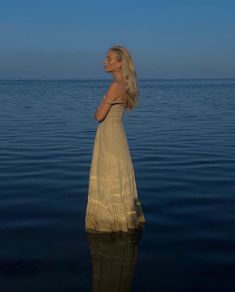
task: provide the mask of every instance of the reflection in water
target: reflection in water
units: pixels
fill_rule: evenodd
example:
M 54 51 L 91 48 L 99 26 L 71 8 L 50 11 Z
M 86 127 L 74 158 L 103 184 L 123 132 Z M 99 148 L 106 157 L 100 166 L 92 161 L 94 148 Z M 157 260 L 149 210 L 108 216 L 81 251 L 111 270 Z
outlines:
M 111 291 L 114 292 L 119 291 L 126 292 L 130 292 L 134 266 L 137 259 L 137 254 L 138 242 L 142 236 L 143 229 L 126 232 L 87 232 L 88 240 L 92 259 L 93 271 L 93 292 Z

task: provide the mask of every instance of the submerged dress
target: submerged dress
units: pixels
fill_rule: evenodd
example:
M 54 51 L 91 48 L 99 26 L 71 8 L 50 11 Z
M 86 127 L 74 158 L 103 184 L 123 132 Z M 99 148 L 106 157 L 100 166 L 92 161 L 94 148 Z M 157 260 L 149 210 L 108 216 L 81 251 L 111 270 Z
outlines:
M 140 201 L 139 201 L 133 166 L 126 135 L 123 123 L 123 119 L 125 110 L 125 103 L 113 103 L 108 113 L 103 121 L 99 122 L 95 137 L 89 175 L 89 182 L 85 222 L 85 229 L 89 231 L 125 231 L 142 228 L 145 222 L 145 218 L 143 212 Z

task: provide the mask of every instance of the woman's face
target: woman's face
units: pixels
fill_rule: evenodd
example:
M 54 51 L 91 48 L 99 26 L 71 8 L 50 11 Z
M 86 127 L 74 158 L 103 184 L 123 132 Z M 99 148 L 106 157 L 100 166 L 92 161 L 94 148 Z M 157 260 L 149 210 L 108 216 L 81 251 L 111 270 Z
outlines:
M 119 71 L 121 66 L 121 61 L 118 61 L 117 59 L 117 55 L 116 53 L 112 51 L 108 51 L 108 52 L 105 59 L 104 64 L 105 73 L 106 72 L 110 72 Z

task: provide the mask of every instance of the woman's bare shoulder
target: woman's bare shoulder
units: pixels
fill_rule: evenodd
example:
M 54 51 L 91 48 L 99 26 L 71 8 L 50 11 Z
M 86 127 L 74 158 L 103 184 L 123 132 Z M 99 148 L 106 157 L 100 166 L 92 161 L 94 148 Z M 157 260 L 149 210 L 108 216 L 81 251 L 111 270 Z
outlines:
M 113 82 L 112 82 L 108 88 L 107 92 L 105 96 L 110 100 L 116 100 L 122 93 L 122 88 L 120 83 L 116 81 L 115 81 Z
M 123 88 L 123 84 L 122 83 L 117 81 L 113 81 L 110 85 L 108 89 L 108 90 L 116 92 L 114 91 L 121 91 Z
M 118 100 L 120 102 L 126 103 L 127 99 L 127 94 L 125 84 L 123 82 L 115 81 L 110 85 L 111 92 L 112 91 L 114 93 L 115 97 L 115 101 Z
M 112 82 L 109 86 L 107 91 L 106 96 L 109 96 L 113 98 L 117 97 L 119 93 L 120 89 L 120 84 L 119 86 L 118 82 Z

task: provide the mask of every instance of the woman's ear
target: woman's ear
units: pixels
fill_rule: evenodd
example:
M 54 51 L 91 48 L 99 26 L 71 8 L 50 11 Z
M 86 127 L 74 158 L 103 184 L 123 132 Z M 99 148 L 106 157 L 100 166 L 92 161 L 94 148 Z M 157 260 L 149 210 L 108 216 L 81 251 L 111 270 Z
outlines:
M 121 59 L 120 62 L 118 59 L 118 69 L 121 69 L 122 63 Z

